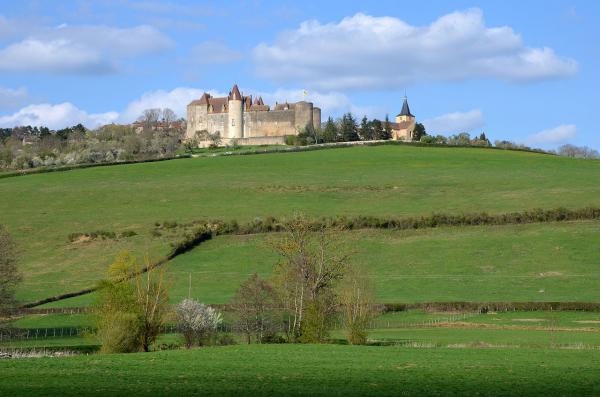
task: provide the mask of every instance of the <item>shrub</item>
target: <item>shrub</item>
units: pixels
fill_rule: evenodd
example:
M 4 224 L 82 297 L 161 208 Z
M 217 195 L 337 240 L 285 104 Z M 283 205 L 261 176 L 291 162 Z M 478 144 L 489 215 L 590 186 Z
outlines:
M 212 337 L 216 331 L 218 326 L 222 323 L 222 315 L 211 307 L 198 302 L 192 299 L 186 299 L 177 305 L 176 310 L 177 320 L 179 329 L 184 338 L 186 347 L 189 348 L 196 345 L 205 345 L 210 343 Z

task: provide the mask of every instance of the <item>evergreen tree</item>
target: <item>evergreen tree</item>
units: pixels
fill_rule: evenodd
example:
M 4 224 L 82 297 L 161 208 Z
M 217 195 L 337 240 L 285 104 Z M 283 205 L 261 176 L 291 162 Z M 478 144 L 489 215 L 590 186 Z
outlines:
M 374 140 L 384 139 L 385 133 L 383 126 L 381 121 L 377 119 L 373 119 L 371 123 L 372 132 Z
M 337 127 L 332 117 L 329 117 L 325 125 L 325 128 L 323 129 L 321 139 L 322 137 L 323 142 L 335 142 L 337 141 L 338 133 Z
M 373 128 L 372 123 L 368 120 L 366 116 L 364 116 L 361 122 L 360 132 L 361 130 L 360 136 L 362 140 L 372 140 L 374 139 Z
M 420 141 L 422 137 L 426 136 L 427 135 L 426 130 L 424 125 L 420 123 L 416 123 L 413 133 L 413 141 Z
M 392 138 L 392 131 L 391 126 L 388 115 L 386 114 L 385 120 L 384 123 L 384 133 L 380 139 L 388 140 Z
M 349 111 L 342 118 L 340 131 L 341 129 L 342 140 L 348 142 L 353 141 L 357 141 L 360 139 L 358 135 L 358 129 L 356 121 L 353 116 Z

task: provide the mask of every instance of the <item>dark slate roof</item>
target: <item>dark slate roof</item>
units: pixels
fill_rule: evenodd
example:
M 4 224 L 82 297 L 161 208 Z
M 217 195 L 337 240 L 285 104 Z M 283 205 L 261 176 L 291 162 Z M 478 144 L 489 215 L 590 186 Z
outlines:
M 395 117 L 402 116 L 408 116 L 415 117 L 415 116 L 411 114 L 407 100 L 407 97 L 404 97 L 404 99 L 402 108 L 401 112 Z

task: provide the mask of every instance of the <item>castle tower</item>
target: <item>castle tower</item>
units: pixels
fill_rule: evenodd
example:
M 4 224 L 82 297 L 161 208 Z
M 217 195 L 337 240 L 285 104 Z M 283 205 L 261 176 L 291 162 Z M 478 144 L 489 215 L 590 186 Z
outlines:
M 301 101 L 296 103 L 294 107 L 295 113 L 295 127 L 298 132 L 300 132 L 308 126 L 313 126 L 313 104 L 310 102 Z
M 243 99 L 236 83 L 229 94 L 228 99 L 228 129 L 229 133 L 227 138 L 237 139 L 238 138 L 243 138 Z
M 313 128 L 316 130 L 320 130 L 321 128 L 321 109 L 318 107 L 313 107 Z

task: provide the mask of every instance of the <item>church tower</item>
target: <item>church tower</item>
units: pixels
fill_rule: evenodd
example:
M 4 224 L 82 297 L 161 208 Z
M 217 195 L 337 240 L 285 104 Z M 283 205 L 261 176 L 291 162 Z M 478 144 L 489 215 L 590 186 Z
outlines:
M 406 95 L 405 94 L 401 111 L 395 118 L 395 122 L 392 127 L 392 139 L 409 141 L 413 139 L 413 135 L 416 122 L 416 118 L 410 111 Z
M 407 122 L 405 121 L 410 121 L 414 122 L 416 117 L 412 114 L 411 114 L 406 95 L 404 98 L 403 105 L 401 111 L 396 117 L 396 123 Z

